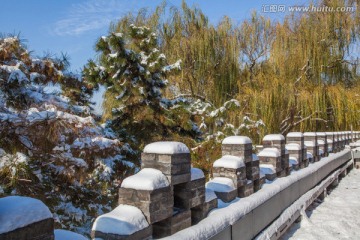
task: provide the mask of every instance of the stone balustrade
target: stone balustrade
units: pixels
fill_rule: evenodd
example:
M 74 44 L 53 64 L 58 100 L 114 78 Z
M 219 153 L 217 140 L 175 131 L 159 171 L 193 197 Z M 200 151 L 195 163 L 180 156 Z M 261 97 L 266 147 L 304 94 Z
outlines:
M 291 132 L 285 137 L 279 134 L 271 134 L 264 137 L 261 146 L 253 147 L 251 139 L 244 136 L 234 136 L 225 138 L 222 143 L 222 157 L 213 162 L 213 177 L 206 183 L 204 174 L 200 169 L 192 168 L 190 151 L 184 144 L 177 142 L 160 142 L 152 143 L 146 146 L 141 156 L 141 170 L 134 175 L 124 179 L 119 190 L 119 206 L 112 211 L 98 217 L 94 223 L 91 234 L 92 238 L 115 239 L 148 239 L 165 237 L 176 233 L 198 223 L 207 217 L 208 213 L 222 204 L 240 198 L 245 198 L 259 191 L 266 179 L 270 181 L 287 176 L 293 171 L 300 171 L 310 165 L 308 156 L 312 155 L 315 162 L 326 156 L 343 150 L 345 146 L 360 139 L 360 132 L 305 132 Z M 30 208 L 36 205 L 39 212 L 33 211 L 31 215 L 40 216 L 36 221 L 32 221 L 23 226 L 14 226 L 7 229 L 0 226 L 0 239 L 19 239 L 26 235 L 28 239 L 54 239 L 52 215 L 41 202 L 23 202 Z M 0 203 L 0 219 L 6 219 L 1 207 L 6 198 L 1 198 Z M 351 147 L 358 146 L 352 143 Z

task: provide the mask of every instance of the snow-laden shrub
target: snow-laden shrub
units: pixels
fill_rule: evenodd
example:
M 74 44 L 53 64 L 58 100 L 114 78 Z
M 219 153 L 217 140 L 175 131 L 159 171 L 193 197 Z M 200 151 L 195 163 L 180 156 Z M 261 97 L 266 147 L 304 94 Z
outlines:
M 77 228 L 81 226 L 89 227 L 93 218 L 102 213 L 105 208 L 109 209 L 116 199 L 116 190 L 125 174 L 133 173 L 135 165 L 129 160 L 134 153 L 131 147 L 117 139 L 107 125 L 101 126 L 94 120 L 90 113 L 91 108 L 89 102 L 94 86 L 85 80 L 66 71 L 67 63 L 65 59 L 39 58 L 33 58 L 16 36 L 9 38 L 0 38 L 0 195 L 26 195 L 41 199 L 47 204 L 55 215 L 57 223 L 62 227 L 84 231 Z M 48 91 L 53 86 L 61 91 Z M 96 210 L 93 206 L 99 206 Z

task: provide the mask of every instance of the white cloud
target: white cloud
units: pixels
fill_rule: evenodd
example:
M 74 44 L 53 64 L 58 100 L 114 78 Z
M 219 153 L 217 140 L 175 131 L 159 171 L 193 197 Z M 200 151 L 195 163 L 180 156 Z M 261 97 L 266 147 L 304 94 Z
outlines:
M 110 22 L 119 18 L 124 14 L 128 12 L 136 7 L 134 1 L 106 0 L 93 0 L 82 3 L 72 4 L 67 14 L 60 20 L 55 23 L 51 29 L 51 33 L 59 36 L 74 35 L 80 35 L 86 32 L 94 30 L 108 27 Z

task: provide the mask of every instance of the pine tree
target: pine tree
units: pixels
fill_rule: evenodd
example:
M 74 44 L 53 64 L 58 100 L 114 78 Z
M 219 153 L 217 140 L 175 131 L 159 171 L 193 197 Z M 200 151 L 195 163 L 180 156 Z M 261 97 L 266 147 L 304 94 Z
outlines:
M 199 133 L 191 120 L 191 115 L 178 103 L 182 101 L 178 99 L 171 101 L 162 96 L 168 82 L 166 78 L 180 70 L 180 61 L 168 66 L 166 57 L 158 49 L 158 40 L 157 35 L 146 26 L 138 27 L 131 23 L 123 33 L 115 32 L 111 32 L 108 36 L 100 38 L 96 45 L 96 50 L 100 53 L 98 65 L 93 60 L 88 63 L 83 72 L 86 79 L 92 82 L 97 87 L 101 84 L 106 86 L 107 90 L 105 96 L 105 116 L 111 116 L 112 120 L 111 125 L 117 132 L 122 139 L 133 143 L 135 148 L 140 147 L 149 142 L 160 139 L 175 139 L 175 135 L 196 137 Z

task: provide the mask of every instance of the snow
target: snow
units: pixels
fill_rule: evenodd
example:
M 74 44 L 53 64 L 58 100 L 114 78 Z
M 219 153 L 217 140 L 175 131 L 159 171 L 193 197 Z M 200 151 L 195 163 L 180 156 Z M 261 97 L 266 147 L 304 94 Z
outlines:
M 41 201 L 37 199 L 27 197 L 17 196 L 10 196 L 8 197 L 0 198 L 0 234 L 8 232 L 31 224 L 37 222 L 53 217 L 51 213 L 45 204 Z
M 186 153 L 190 153 L 190 152 L 187 146 L 184 144 L 180 142 L 164 141 L 162 142 L 156 142 L 146 145 L 143 151 L 145 153 L 165 154 L 171 154 Z
M 60 229 L 55 229 L 54 232 L 55 236 L 55 240 L 87 240 L 89 239 L 81 235 L 74 232 Z
M 29 80 L 23 72 L 19 69 L 20 65 L 18 64 L 15 66 L 10 66 L 4 65 L 0 66 L 0 73 L 1 71 L 1 70 L 6 72 L 10 74 L 9 75 L 7 81 L 10 83 L 16 81 L 19 83 L 28 82 L 29 82 Z
M 295 157 L 289 157 L 289 164 L 292 165 L 298 165 L 298 159 Z
M 344 154 L 348 154 L 349 150 L 344 150 L 344 151 L 337 153 L 325 158 L 321 161 L 311 164 L 306 168 L 292 172 L 292 174 L 283 178 L 278 178 L 270 184 L 264 184 L 260 190 L 246 198 L 242 198 L 226 207 L 212 210 L 208 217 L 197 224 L 176 233 L 164 239 L 175 240 L 206 239 L 211 238 L 228 226 L 234 223 L 273 196 L 300 179 L 312 174 L 331 162 L 335 161 L 340 157 L 344 156 Z
M 325 141 L 323 140 L 317 140 L 318 145 L 325 145 Z
M 257 155 L 256 154 L 252 154 L 252 161 L 259 161 L 259 159 Z
M 124 179 L 121 185 L 122 188 L 128 188 L 140 190 L 152 190 L 162 188 L 169 186 L 169 182 L 166 176 L 160 171 L 156 169 L 149 168 L 145 168 L 140 171 L 134 175 L 131 176 Z
M 328 136 L 334 136 L 334 132 L 326 132 L 324 133 Z
M 304 212 L 302 213 L 303 217 L 302 221 L 300 223 L 296 223 L 287 231 L 282 239 L 317 240 L 325 239 L 329 240 L 348 239 L 360 239 L 360 234 L 358 228 L 360 224 L 360 202 L 359 200 L 360 190 L 357 186 L 360 181 L 360 174 L 359 170 L 354 169 L 346 177 L 342 179 L 337 187 L 326 197 L 324 202 L 320 203 L 315 203 Z
M 237 202 L 242 199 L 238 198 L 237 196 L 235 199 L 230 202 L 224 202 L 220 199 L 218 199 L 218 204 L 217 209 L 219 209 L 227 207 L 232 204 Z M 212 210 L 209 214 L 210 217 L 212 214 Z
M 304 145 L 308 147 L 312 147 L 316 146 L 315 142 L 313 141 L 304 141 Z
M 305 131 L 304 136 L 317 136 L 317 133 L 315 132 L 306 132 Z
M 125 205 L 121 204 L 112 211 L 106 214 L 99 216 L 95 221 L 92 227 L 92 231 L 99 231 L 105 233 L 115 234 L 120 235 L 130 235 L 143 229 L 147 228 L 149 225 L 140 209 L 133 206 Z
M 18 152 L 17 153 L 13 155 L 9 154 L 5 154 L 5 152 L 1 151 L 0 152 L 1 156 L 3 153 L 4 155 L 0 157 L 0 171 L 2 168 L 9 167 L 11 170 L 11 175 L 14 177 L 16 175 L 17 171 L 16 165 L 17 166 L 21 164 L 25 164 L 27 165 L 29 159 L 28 158 L 25 154 Z
M 260 153 L 259 151 L 258 156 L 261 157 L 280 157 L 281 155 L 280 151 L 276 148 L 264 148 Z
M 302 132 L 291 132 L 287 134 L 287 137 L 303 137 L 304 136 Z
M 260 173 L 263 175 L 269 174 L 273 174 L 276 173 L 276 170 L 274 166 L 270 164 L 260 164 Z
M 250 138 L 245 136 L 232 136 L 225 138 L 222 142 L 222 144 L 226 145 L 227 144 L 251 144 L 252 142 Z
M 284 136 L 280 134 L 268 134 L 270 135 L 266 135 L 263 139 L 263 141 L 280 141 L 285 140 Z
M 292 150 L 297 151 L 301 150 L 301 146 L 299 144 L 295 143 L 288 143 L 290 144 L 286 144 L 286 146 L 285 146 L 287 150 Z
M 97 137 L 91 138 L 92 137 L 81 138 L 77 138 L 73 143 L 71 147 L 73 148 L 77 148 L 79 149 L 96 147 L 102 150 L 110 147 L 115 146 L 119 144 L 119 141 L 116 139 L 114 140 L 98 136 Z
M 208 188 L 205 188 L 205 202 L 209 202 L 217 198 L 217 197 L 214 191 Z
M 206 183 L 206 188 L 210 189 L 216 192 L 228 192 L 232 191 L 236 189 L 232 180 L 228 178 L 222 177 L 216 177 Z
M 307 152 L 307 159 L 312 159 L 313 158 L 313 154 L 309 152 Z
M 224 156 L 217 160 L 213 163 L 213 167 L 221 167 L 226 168 L 237 169 L 243 167 L 245 167 L 244 159 L 239 157 L 227 155 Z
M 317 132 L 317 136 L 325 137 L 326 135 L 326 133 L 324 132 Z
M 197 168 L 191 168 L 191 181 L 192 181 L 203 178 L 205 177 L 203 171 L 201 169 Z

